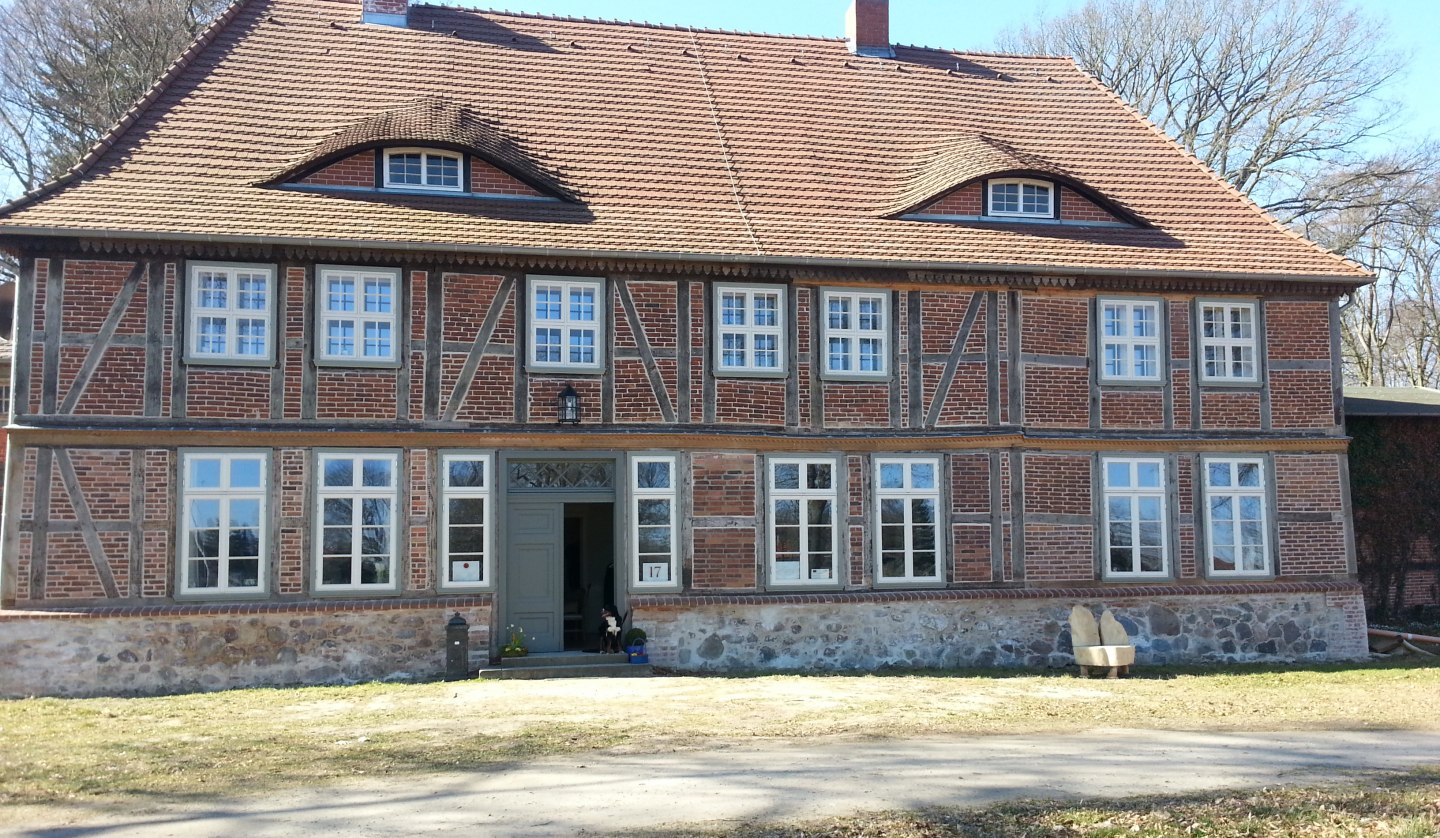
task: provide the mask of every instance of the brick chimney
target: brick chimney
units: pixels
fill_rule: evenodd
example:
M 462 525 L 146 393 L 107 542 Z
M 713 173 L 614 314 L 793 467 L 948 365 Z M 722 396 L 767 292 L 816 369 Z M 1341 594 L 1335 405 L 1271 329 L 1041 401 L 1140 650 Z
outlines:
M 408 24 L 408 12 L 409 0 L 361 0 L 362 8 L 362 22 L 367 23 L 400 27 L 405 28 Z
M 895 54 L 889 38 L 889 0 L 853 0 L 847 14 L 847 40 L 850 51 L 857 55 L 865 56 L 893 58 Z

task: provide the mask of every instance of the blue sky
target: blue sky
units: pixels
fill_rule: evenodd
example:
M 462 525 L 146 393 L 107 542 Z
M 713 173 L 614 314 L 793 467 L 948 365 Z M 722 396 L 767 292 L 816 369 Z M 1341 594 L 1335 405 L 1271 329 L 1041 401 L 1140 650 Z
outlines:
M 483 8 L 501 8 L 522 12 L 621 19 L 785 34 L 842 35 L 847 0 L 601 0 L 430 0 Z M 956 49 L 991 50 L 999 33 L 1043 15 L 1053 15 L 1081 5 L 1081 0 L 1009 0 L 1003 3 L 977 2 L 973 0 L 891 0 L 893 41 L 903 43 Z M 1406 134 L 1440 136 L 1440 49 L 1440 3 L 1435 0 L 1364 0 L 1356 4 L 1376 15 L 1388 18 L 1393 42 L 1414 58 L 1406 77 L 1398 81 L 1390 95 L 1408 104 L 1411 118 Z

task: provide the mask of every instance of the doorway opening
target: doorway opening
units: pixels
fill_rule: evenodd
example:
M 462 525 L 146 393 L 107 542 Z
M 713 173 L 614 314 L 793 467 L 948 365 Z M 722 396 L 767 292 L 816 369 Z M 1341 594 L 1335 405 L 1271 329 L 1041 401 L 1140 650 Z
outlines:
M 614 604 L 616 595 L 614 510 L 614 503 L 565 503 L 563 518 L 563 650 L 597 652 L 601 649 L 600 625 L 602 608 Z

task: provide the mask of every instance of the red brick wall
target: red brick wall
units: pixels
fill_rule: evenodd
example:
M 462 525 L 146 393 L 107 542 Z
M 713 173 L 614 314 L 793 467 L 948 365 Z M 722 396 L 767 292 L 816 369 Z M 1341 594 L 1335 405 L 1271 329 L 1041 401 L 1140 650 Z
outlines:
M 340 186 L 371 188 L 376 187 L 376 151 L 368 150 L 342 159 L 323 168 L 298 181 L 306 185 Z
M 1059 187 L 1058 192 L 1060 199 L 1060 218 L 1063 220 L 1089 222 L 1104 222 L 1113 223 L 1121 221 L 1118 217 L 1098 205 L 1085 196 L 1070 189 Z
M 889 384 L 849 383 L 828 382 L 823 385 L 824 391 L 824 423 L 826 428 L 852 428 L 859 427 L 882 428 L 889 426 Z
M 270 416 L 270 372 L 262 370 L 202 368 L 190 367 L 187 371 L 187 411 L 189 417 L 235 420 L 264 420 Z
M 472 156 L 471 163 L 470 192 L 481 194 L 529 196 L 539 196 L 541 193 L 492 165 Z
M 981 183 L 977 182 L 962 187 L 915 211 L 918 214 L 969 216 L 979 216 L 983 214 L 983 195 Z
M 716 380 L 716 417 L 721 424 L 783 426 L 785 422 L 785 382 L 781 380 L 746 378 L 724 378 Z
M 758 546 L 764 538 L 761 534 L 762 521 L 753 527 L 695 527 L 692 567 L 692 586 L 697 589 L 747 589 L 756 587 Z M 748 454 L 707 454 L 694 454 L 692 461 L 692 512 L 695 517 L 707 516 L 749 518 L 755 515 L 758 464 L 756 456 Z
M 1023 456 L 1025 500 L 1026 513 L 1078 515 L 1088 516 L 1092 515 L 1091 490 L 1091 457 L 1082 455 L 1062 454 L 1031 454 Z
M 325 367 L 317 370 L 317 418 L 322 419 L 378 420 L 394 420 L 397 415 L 397 372 L 392 369 L 370 370 Z
M 1164 428 L 1164 403 L 1162 391 L 1158 389 L 1132 390 L 1106 389 L 1101 395 L 1101 426 L 1108 428 L 1129 428 L 1159 430 Z
M 1344 513 L 1339 457 L 1332 454 L 1287 454 L 1274 456 L 1276 505 L 1279 516 L 1279 575 L 1342 574 L 1347 572 Z M 1314 520 L 1317 513 L 1332 515 L 1332 520 Z M 1287 515 L 1303 516 L 1305 520 L 1286 520 Z
M 1200 394 L 1202 429 L 1233 429 L 1256 430 L 1261 429 L 1261 403 L 1259 389 L 1201 389 Z

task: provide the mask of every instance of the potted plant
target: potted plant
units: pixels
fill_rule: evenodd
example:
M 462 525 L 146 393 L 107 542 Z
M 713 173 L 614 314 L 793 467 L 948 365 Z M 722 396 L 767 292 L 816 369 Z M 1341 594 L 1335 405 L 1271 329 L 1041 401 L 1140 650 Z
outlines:
M 633 664 L 645 664 L 649 662 L 645 647 L 647 636 L 644 630 L 639 628 L 632 628 L 625 634 L 624 646 L 629 658 L 629 662 Z
M 501 657 L 523 657 L 528 655 L 528 649 L 525 643 L 525 636 L 523 628 L 512 624 L 508 626 L 509 640 L 501 649 Z

